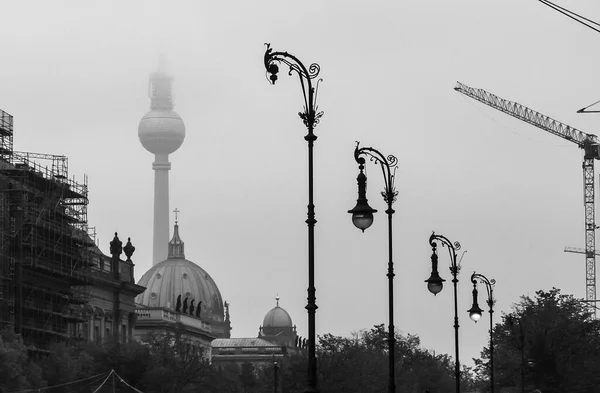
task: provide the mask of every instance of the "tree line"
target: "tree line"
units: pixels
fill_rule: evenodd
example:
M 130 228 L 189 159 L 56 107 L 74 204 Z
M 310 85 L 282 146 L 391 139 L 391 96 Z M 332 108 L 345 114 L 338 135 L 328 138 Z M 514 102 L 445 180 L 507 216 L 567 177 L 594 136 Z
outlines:
M 35 359 L 28 357 L 27 349 L 20 338 L 10 330 L 0 331 L 0 387 L 4 393 L 38 388 L 48 392 L 92 392 L 99 386 L 107 373 L 113 370 L 128 384 L 145 393 L 185 393 L 189 392 L 252 393 L 273 393 L 276 385 L 279 393 L 299 393 L 305 389 L 307 360 L 305 355 L 288 356 L 275 362 L 215 365 L 211 364 L 196 346 L 172 336 L 150 336 L 143 342 L 66 345 L 62 344 L 55 345 L 47 356 Z M 319 387 L 322 392 L 384 392 L 387 386 L 388 360 L 387 332 L 383 324 L 347 337 L 326 334 L 318 338 L 318 357 Z M 396 376 L 398 391 L 410 391 L 421 392 L 428 388 L 433 393 L 450 391 L 454 385 L 452 360 L 446 355 L 437 355 L 420 347 L 419 338 L 415 335 L 404 336 L 397 333 L 396 356 L 398 360 Z M 129 392 L 134 391 L 116 379 L 115 392 Z M 112 391 L 113 383 L 107 383 L 106 391 Z
M 277 362 L 212 365 L 196 346 L 172 336 L 149 336 L 144 342 L 118 343 L 79 343 L 75 345 L 57 344 L 47 356 L 31 358 L 22 340 L 10 330 L 0 331 L 0 388 L 2 393 L 38 389 L 42 392 L 94 392 L 112 369 L 128 384 L 145 393 L 185 393 L 189 392 L 224 393 L 299 393 L 305 389 L 307 362 L 306 355 L 288 356 Z M 587 304 L 554 288 L 548 291 L 537 291 L 534 297 L 523 296 L 493 328 L 495 392 L 541 392 L 600 393 L 600 325 Z M 324 393 L 344 392 L 353 393 L 385 392 L 388 384 L 388 337 L 385 326 L 381 324 L 345 337 L 326 334 L 318 337 L 317 353 L 319 390 Z M 454 391 L 454 365 L 452 357 L 422 348 L 418 335 L 396 333 L 395 358 L 396 391 L 411 393 L 445 393 Z M 473 368 L 462 366 L 461 385 L 463 392 L 490 392 L 490 376 L 489 347 L 484 347 Z M 132 392 L 131 388 L 117 378 L 96 392 Z

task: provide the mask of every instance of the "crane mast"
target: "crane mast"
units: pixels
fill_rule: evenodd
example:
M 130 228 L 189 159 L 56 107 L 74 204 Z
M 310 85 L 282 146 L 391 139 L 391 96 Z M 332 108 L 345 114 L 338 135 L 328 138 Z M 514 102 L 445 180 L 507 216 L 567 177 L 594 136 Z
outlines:
M 576 144 L 584 150 L 583 169 L 584 191 L 585 231 L 586 283 L 586 301 L 593 303 L 596 299 L 595 228 L 594 164 L 594 160 L 599 158 L 599 141 L 596 135 L 586 133 L 517 103 L 503 99 L 482 89 L 476 89 L 457 82 L 455 90 L 467 96 L 509 115 Z M 595 316 L 595 308 L 590 305 Z

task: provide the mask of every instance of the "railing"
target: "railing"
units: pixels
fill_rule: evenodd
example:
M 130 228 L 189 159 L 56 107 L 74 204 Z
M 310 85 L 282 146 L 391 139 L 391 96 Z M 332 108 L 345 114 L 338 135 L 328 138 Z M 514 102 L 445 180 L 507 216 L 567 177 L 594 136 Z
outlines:
M 169 323 L 181 323 L 189 327 L 195 328 L 209 332 L 212 331 L 211 324 L 185 314 L 175 312 L 162 308 L 151 308 L 147 309 L 136 309 L 137 321 L 150 321 L 152 320 L 165 321 Z

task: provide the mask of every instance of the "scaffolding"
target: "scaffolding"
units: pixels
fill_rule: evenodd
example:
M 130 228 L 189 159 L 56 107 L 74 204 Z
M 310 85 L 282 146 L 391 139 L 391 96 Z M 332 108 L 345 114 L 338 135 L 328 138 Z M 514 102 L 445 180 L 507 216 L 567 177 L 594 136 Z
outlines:
M 12 147 L 12 117 L 0 110 L 0 325 L 12 325 L 29 346 L 38 350 L 45 350 L 53 343 L 63 341 L 75 335 L 77 323 L 82 321 L 81 306 L 87 302 L 85 290 L 75 290 L 90 285 L 90 278 L 87 272 L 90 261 L 90 251 L 94 246 L 94 240 L 89 235 L 87 220 L 88 190 L 87 177 L 80 183 L 68 178 L 68 161 L 66 156 L 14 151 Z
M 13 152 L 13 116 L 1 110 L 0 111 L 0 158 L 4 160 Z

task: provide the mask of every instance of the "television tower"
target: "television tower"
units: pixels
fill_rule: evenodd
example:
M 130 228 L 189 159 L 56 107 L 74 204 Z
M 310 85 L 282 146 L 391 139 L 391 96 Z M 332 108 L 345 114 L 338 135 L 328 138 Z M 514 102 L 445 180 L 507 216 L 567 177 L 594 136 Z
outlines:
M 140 121 L 138 129 L 138 136 L 144 148 L 156 156 L 151 168 L 155 171 L 154 191 L 153 255 L 153 265 L 167 259 L 169 236 L 169 171 L 171 167 L 169 160 L 169 155 L 177 150 L 182 144 L 185 138 L 185 126 L 180 116 L 174 111 L 171 92 L 172 78 L 165 73 L 164 57 L 160 58 L 158 70 L 150 75 L 149 84 L 149 96 L 151 100 L 151 110 Z

